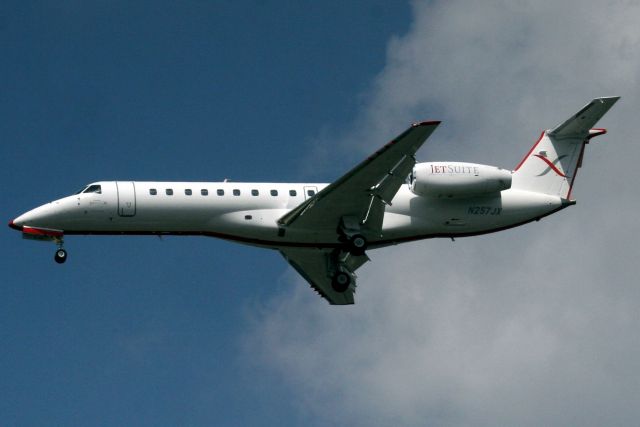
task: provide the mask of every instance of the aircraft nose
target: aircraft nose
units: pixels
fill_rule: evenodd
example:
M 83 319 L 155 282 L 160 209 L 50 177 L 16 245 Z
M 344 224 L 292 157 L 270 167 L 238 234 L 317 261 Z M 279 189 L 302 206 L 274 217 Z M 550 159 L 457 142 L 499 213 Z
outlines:
M 23 229 L 22 225 L 17 224 L 15 221 L 16 220 L 11 220 L 8 224 L 9 227 L 16 230 L 20 231 L 24 230 Z
M 9 222 L 9 227 L 21 231 L 23 230 L 23 226 L 27 225 L 32 226 L 46 226 L 42 223 L 46 222 L 50 215 L 50 209 L 48 205 L 43 205 L 24 213 L 13 220 Z
M 29 214 L 33 211 L 29 211 L 21 215 L 9 222 L 9 227 L 19 231 L 22 231 L 27 219 L 29 219 Z

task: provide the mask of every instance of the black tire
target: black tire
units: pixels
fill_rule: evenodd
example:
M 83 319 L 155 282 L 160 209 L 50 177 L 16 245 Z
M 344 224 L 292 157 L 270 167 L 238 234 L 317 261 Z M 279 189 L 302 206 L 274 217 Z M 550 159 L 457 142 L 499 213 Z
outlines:
M 352 236 L 350 240 L 350 253 L 354 255 L 363 255 L 366 250 L 367 246 L 367 240 L 361 234 L 357 234 Z
M 334 291 L 341 293 L 345 292 L 350 286 L 352 281 L 352 276 L 347 273 L 343 272 L 339 272 L 334 275 L 332 282 L 332 287 Z
M 64 263 L 67 259 L 67 254 L 66 250 L 62 249 L 58 249 L 55 254 L 54 258 L 56 262 L 60 264 Z

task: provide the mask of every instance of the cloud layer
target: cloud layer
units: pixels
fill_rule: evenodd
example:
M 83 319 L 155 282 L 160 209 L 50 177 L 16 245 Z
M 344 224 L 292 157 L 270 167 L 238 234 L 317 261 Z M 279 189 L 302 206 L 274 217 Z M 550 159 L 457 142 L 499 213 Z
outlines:
M 622 95 L 622 99 L 601 122 L 610 132 L 589 148 L 575 191 L 578 205 L 540 222 L 494 235 L 452 241 L 431 240 L 371 252 L 373 262 L 360 269 L 356 306 L 330 307 L 311 292 L 304 281 L 288 270 L 284 280 L 293 284 L 261 309 L 245 338 L 245 348 L 265 370 L 277 373 L 289 384 L 301 411 L 320 424 L 395 425 L 630 425 L 640 417 L 637 401 L 640 394 L 640 331 L 637 237 L 640 233 L 635 214 L 638 210 L 636 159 L 640 158 L 640 146 L 635 142 L 640 68 L 640 2 L 634 1 L 577 2 L 493 1 L 480 4 L 458 1 L 413 3 L 413 21 L 407 34 L 389 42 L 387 65 L 370 87 L 362 113 L 343 138 L 345 147 L 369 153 L 412 121 L 429 118 L 445 120 L 418 157 L 425 159 L 473 161 L 507 167 L 514 166 L 544 128 L 551 128 L 597 96 Z

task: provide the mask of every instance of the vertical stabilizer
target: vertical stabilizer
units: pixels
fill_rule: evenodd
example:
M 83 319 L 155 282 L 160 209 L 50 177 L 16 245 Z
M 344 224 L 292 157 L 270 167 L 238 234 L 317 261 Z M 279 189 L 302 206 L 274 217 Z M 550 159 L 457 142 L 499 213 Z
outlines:
M 585 146 L 591 138 L 606 133 L 605 129 L 592 129 L 598 121 L 612 106 L 620 97 L 606 97 L 595 99 L 566 121 L 552 129 L 543 132 L 538 140 L 514 171 L 512 188 L 554 195 L 569 199 L 571 195 L 571 191 L 577 171 L 581 167 Z

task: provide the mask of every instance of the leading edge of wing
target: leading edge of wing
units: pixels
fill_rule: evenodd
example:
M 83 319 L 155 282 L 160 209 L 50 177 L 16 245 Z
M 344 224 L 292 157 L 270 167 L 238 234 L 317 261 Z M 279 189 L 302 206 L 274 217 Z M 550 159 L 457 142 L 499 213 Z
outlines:
M 372 187 L 379 183 L 404 156 L 413 156 L 440 123 L 440 121 L 424 121 L 413 124 L 410 128 L 382 147 L 341 177 L 319 192 L 313 197 L 302 203 L 282 217 L 277 221 L 281 225 L 288 226 L 309 209 L 335 191 L 352 181 L 360 193 L 370 191 Z M 366 169 L 374 169 L 379 162 L 380 170 L 370 174 L 366 174 Z

